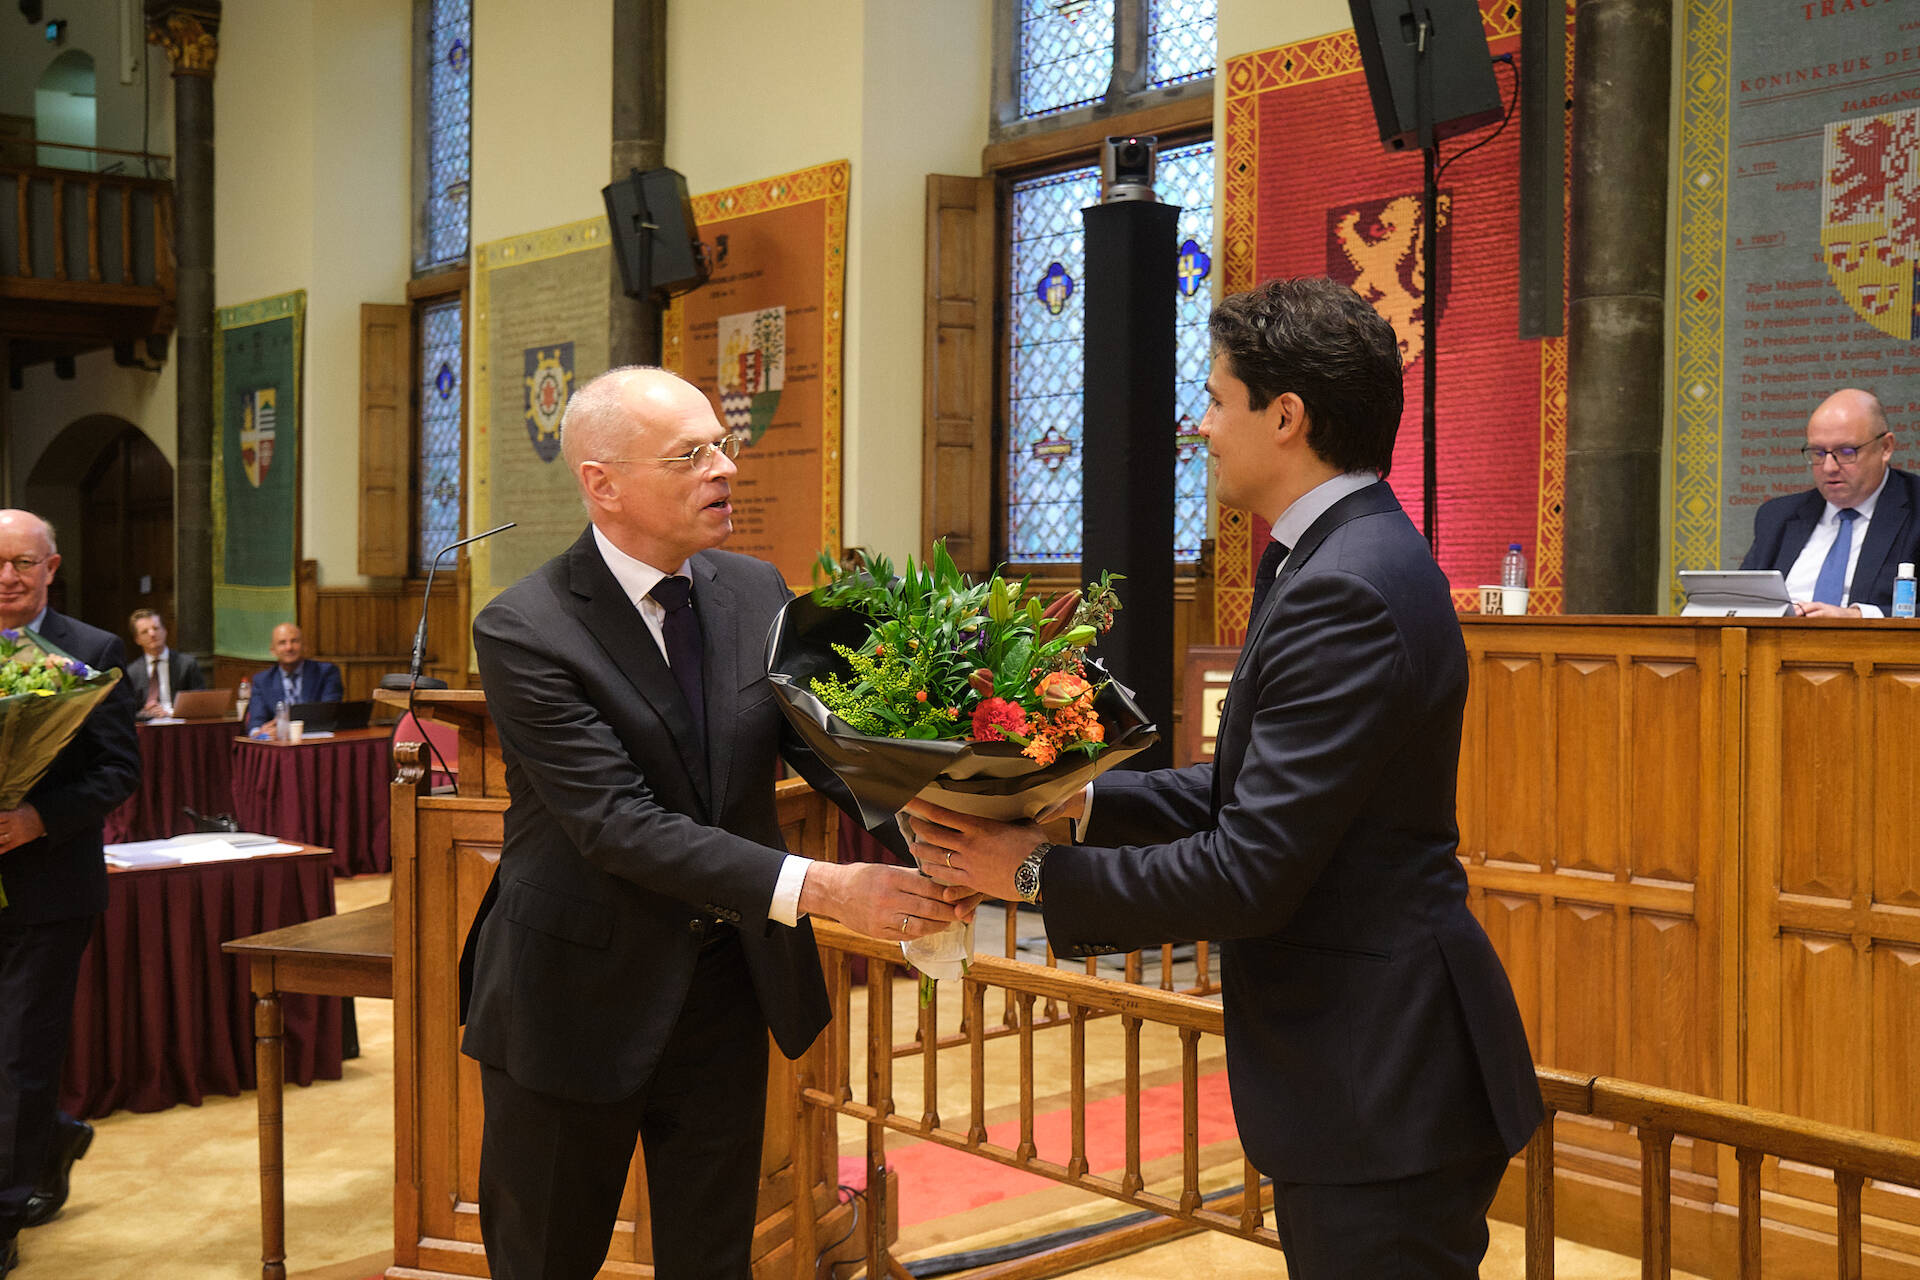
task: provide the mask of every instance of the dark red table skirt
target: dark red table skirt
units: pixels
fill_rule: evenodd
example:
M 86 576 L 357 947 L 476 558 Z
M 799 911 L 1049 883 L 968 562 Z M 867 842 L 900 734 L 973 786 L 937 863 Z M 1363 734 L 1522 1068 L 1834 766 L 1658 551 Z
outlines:
M 225 941 L 334 913 L 333 875 L 327 853 L 319 852 L 140 870 L 113 870 L 109 877 L 109 903 L 83 958 L 71 1045 L 61 1080 L 60 1106 L 75 1116 L 98 1117 L 119 1109 L 150 1113 L 184 1102 L 198 1105 L 206 1094 L 235 1095 L 255 1084 L 250 963 L 219 950 Z M 339 998 L 285 994 L 286 1079 L 300 1085 L 341 1076 L 341 1004 Z
M 194 831 L 193 821 L 182 810 L 186 805 L 203 814 L 232 814 L 234 806 L 232 779 L 232 741 L 245 730 L 237 719 L 164 724 L 138 724 L 136 730 L 142 761 L 142 776 L 138 791 L 106 818 L 105 839 L 109 843 L 162 839 Z
M 272 835 L 285 841 L 332 847 L 334 873 L 347 876 L 390 871 L 389 829 L 391 728 L 349 731 L 332 738 L 290 743 L 243 741 L 233 744 L 234 811 L 242 829 Z

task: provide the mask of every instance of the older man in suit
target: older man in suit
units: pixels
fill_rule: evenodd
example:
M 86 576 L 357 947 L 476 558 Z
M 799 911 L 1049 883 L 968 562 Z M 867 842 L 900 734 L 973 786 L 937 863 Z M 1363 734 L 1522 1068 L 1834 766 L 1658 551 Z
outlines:
M 127 664 L 126 673 L 137 705 L 139 718 L 147 719 L 170 714 L 175 695 L 180 692 L 203 689 L 208 686 L 196 659 L 191 655 L 171 650 L 167 643 L 167 631 L 157 611 L 142 608 L 134 611 L 129 619 L 135 641 L 144 656 Z
M 1488 1240 L 1485 1215 L 1511 1155 L 1523 1146 L 1544 1114 L 1522 1024 L 1500 960 L 1466 904 L 1467 881 L 1457 856 L 1456 775 L 1468 676 L 1464 645 L 1445 578 L 1382 478 L 1404 404 L 1394 331 L 1349 289 L 1324 279 L 1280 280 L 1223 301 L 1211 320 L 1214 351 L 1204 423 L 1222 502 L 1256 512 L 1272 522 L 1246 641 L 1221 718 L 1214 763 L 1149 773 L 1109 772 L 1095 784 L 1083 844 L 1049 846 L 1032 825 L 989 823 L 913 801 L 918 855 L 976 891 L 1040 901 L 1054 951 L 1072 958 L 1182 940 L 1221 939 L 1228 1077 L 1244 1150 L 1275 1182 L 1275 1222 L 1294 1278 L 1475 1277 Z
M 475 619 L 475 649 L 505 758 L 510 805 L 497 875 L 470 934 L 471 988 L 463 1050 L 480 1062 L 484 1109 L 478 1211 L 494 1280 L 585 1280 L 602 1266 L 638 1135 L 644 1151 L 656 1276 L 748 1278 L 765 1101 L 768 1029 L 789 1058 L 804 1052 L 830 1016 L 808 914 L 825 913 L 874 936 L 900 941 L 945 927 L 961 908 L 903 867 L 814 863 L 784 854 L 772 785 L 786 726 L 765 677 L 765 636 L 790 593 L 771 565 L 716 549 L 732 532 L 731 482 L 738 445 L 698 388 L 658 369 L 623 368 L 601 375 L 573 396 L 562 424 L 562 448 L 592 521 L 572 547 L 502 593 Z
M 1832 394 L 1815 409 L 1807 424 L 1804 452 L 1813 471 L 1814 489 L 1769 500 L 1755 512 L 1753 541 L 1741 568 L 1780 570 L 1800 616 L 1883 617 L 1889 609 L 1898 564 L 1920 560 L 1920 476 L 1889 466 L 1896 442 L 1880 401 L 1869 391 L 1849 387 Z
M 59 1073 L 66 1053 L 80 962 L 96 916 L 106 909 L 107 889 L 102 836 L 104 817 L 136 789 L 141 765 L 134 732 L 132 691 L 123 680 L 93 711 L 19 808 L 0 812 L 0 877 L 8 902 L 0 912 L 0 1277 L 18 1261 L 17 1232 L 53 1217 L 66 1198 L 69 1168 L 91 1139 L 91 1128 L 56 1111 Z M 67 654 L 101 671 L 124 665 L 120 640 L 48 608 L 48 588 L 60 563 L 53 527 L 31 512 L 0 509 L 0 629 L 31 628 Z

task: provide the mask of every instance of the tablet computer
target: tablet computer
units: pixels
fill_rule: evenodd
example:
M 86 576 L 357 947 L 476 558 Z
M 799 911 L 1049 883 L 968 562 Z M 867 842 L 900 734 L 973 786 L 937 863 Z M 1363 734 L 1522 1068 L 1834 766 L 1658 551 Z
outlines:
M 1791 615 L 1794 611 L 1781 571 L 1771 570 L 1710 570 L 1680 571 L 1679 578 L 1686 600 L 1681 616 L 1753 616 L 1775 617 Z
M 175 694 L 172 709 L 173 718 L 184 720 L 201 720 L 226 718 L 232 715 L 235 705 L 234 690 L 230 688 L 181 691 Z

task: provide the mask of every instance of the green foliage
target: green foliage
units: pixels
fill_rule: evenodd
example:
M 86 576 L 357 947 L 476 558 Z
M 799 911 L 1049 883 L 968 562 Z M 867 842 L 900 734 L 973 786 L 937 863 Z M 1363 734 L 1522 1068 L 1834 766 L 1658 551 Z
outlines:
M 1029 578 L 1010 579 L 996 573 L 983 583 L 973 584 L 958 569 L 941 540 L 922 564 L 910 558 L 899 574 L 886 556 L 874 555 L 862 565 L 845 564 L 824 551 L 816 561 L 814 598 L 820 603 L 866 615 L 871 629 L 859 650 L 833 646 L 849 666 L 846 674 L 817 677 L 811 687 L 827 708 L 859 732 L 890 737 L 962 739 L 972 737 L 972 713 L 989 695 L 1017 704 L 1035 718 L 1045 713 L 1033 685 L 1052 671 L 1080 672 L 1083 653 L 1110 624 L 1117 601 L 1109 573 L 1088 587 L 1085 599 L 1075 591 L 1048 604 L 1031 592 Z M 982 693 L 972 679 L 983 668 L 991 675 L 991 693 Z M 1100 626 L 1081 617 L 1098 600 L 1093 616 L 1106 623 Z

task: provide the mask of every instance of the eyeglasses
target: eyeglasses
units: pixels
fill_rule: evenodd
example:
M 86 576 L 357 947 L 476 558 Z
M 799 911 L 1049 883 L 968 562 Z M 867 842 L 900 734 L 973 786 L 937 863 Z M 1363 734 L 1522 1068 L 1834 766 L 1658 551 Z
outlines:
M 1889 434 L 1891 431 L 1884 431 L 1859 445 L 1843 446 L 1830 450 L 1813 446 L 1805 446 L 1801 451 L 1806 457 L 1810 466 L 1819 468 L 1830 456 L 1842 466 L 1850 466 L 1856 463 L 1861 453 L 1879 439 Z
M 737 459 L 743 447 L 743 438 L 740 433 L 730 432 L 719 440 L 703 443 L 693 448 L 686 454 L 661 458 L 633 459 L 621 458 L 600 460 L 603 465 L 620 464 L 636 461 L 648 461 L 663 464 L 683 464 L 691 470 L 704 471 L 714 466 L 717 458 L 722 455 L 731 460 Z
M 18 576 L 25 578 L 32 570 L 47 562 L 47 557 L 20 556 L 7 559 L 0 559 L 0 565 L 11 565 Z

